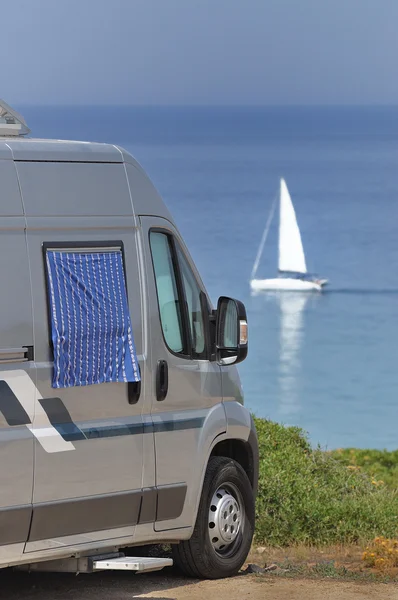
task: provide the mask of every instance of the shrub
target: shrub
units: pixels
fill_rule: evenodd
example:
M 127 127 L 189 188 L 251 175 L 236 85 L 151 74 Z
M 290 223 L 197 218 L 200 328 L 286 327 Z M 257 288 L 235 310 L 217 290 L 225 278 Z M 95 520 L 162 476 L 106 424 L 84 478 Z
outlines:
M 296 427 L 287 427 L 262 419 L 255 418 L 260 451 L 260 473 L 257 511 L 256 542 L 282 546 L 298 543 L 316 545 L 367 542 L 377 536 L 395 537 L 398 532 L 398 491 L 388 489 L 383 485 L 373 485 L 371 477 L 353 465 L 347 465 L 319 449 L 312 449 L 304 432 Z
M 384 484 L 391 489 L 398 489 L 398 450 L 393 451 L 379 450 L 368 450 L 350 448 L 346 449 L 340 449 L 330 452 L 331 456 L 348 466 L 350 465 L 359 467 L 373 478 L 374 484 Z
M 388 569 L 395 567 L 398 567 L 398 540 L 385 538 L 382 536 L 374 539 L 372 543 L 367 546 L 363 554 L 363 559 L 367 567 L 373 567 L 382 571 Z

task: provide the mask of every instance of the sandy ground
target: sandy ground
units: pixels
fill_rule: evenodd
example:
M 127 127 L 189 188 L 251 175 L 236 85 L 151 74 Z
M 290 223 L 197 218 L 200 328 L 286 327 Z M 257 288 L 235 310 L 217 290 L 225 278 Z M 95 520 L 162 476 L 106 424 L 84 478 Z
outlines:
M 398 584 L 344 582 L 331 580 L 289 579 L 272 575 L 242 575 L 232 579 L 215 581 L 198 581 L 182 578 L 170 569 L 162 572 L 144 575 L 135 575 L 131 573 L 102 573 L 83 575 L 26 573 L 5 571 L 0 574 L 0 598 L 10 600 L 128 600 L 139 598 L 152 598 L 158 600 L 172 599 L 177 600 L 267 600 L 359 600 L 363 599 L 382 600 L 398 600 Z
M 129 572 L 106 572 L 82 575 L 47 573 L 30 573 L 8 570 L 0 571 L 0 600 L 131 600 L 141 598 L 152 598 L 158 600 L 309 600 L 398 600 L 398 569 L 389 575 L 396 578 L 397 583 L 370 583 L 363 580 L 370 572 L 363 567 L 362 550 L 359 546 L 350 546 L 315 549 L 298 546 L 286 549 L 264 548 L 253 550 L 247 561 L 261 566 L 277 564 L 280 569 L 260 575 L 242 574 L 232 579 L 213 581 L 198 581 L 182 577 L 175 569 L 169 568 L 157 573 L 139 575 Z M 327 565 L 331 563 L 337 567 L 343 567 L 363 579 L 344 581 L 323 577 L 313 578 L 298 574 L 294 577 L 285 577 L 288 571 L 296 567 L 304 568 L 308 574 L 315 565 Z M 143 549 L 144 556 L 149 553 Z

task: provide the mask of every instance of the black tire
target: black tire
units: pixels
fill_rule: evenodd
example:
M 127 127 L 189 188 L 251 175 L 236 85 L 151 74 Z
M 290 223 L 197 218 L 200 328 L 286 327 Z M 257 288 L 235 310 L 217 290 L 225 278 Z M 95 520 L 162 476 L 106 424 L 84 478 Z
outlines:
M 234 576 L 238 573 L 246 559 L 250 549 L 254 532 L 255 514 L 255 502 L 252 488 L 249 480 L 243 468 L 235 461 L 225 457 L 212 457 L 209 462 L 205 476 L 197 518 L 192 537 L 187 541 L 183 541 L 173 547 L 173 555 L 175 564 L 187 575 L 191 577 L 209 579 L 216 579 Z M 225 531 L 219 526 L 227 521 L 222 520 L 227 513 L 217 507 L 223 507 L 225 502 L 231 497 L 237 497 L 237 506 L 243 505 L 241 514 L 239 532 L 234 542 L 219 548 L 215 548 L 217 537 L 211 537 L 214 531 Z M 211 531 L 210 526 L 215 527 L 210 515 L 216 508 L 219 516 L 217 523 L 217 529 Z M 219 505 L 214 506 L 214 498 L 222 498 L 223 490 L 227 492 L 223 500 L 219 500 Z M 229 527 L 231 532 L 234 522 Z M 215 495 L 221 489 L 221 494 Z M 231 518 L 236 518 L 234 513 Z

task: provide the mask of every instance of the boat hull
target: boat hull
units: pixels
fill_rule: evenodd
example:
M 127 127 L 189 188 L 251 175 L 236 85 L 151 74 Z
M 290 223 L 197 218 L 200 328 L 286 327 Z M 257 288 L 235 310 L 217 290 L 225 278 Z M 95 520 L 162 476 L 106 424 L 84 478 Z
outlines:
M 265 279 L 257 279 L 251 280 L 250 284 L 253 291 L 279 290 L 280 291 L 321 291 L 326 282 L 327 281 L 322 281 L 318 282 L 291 278 L 284 278 Z

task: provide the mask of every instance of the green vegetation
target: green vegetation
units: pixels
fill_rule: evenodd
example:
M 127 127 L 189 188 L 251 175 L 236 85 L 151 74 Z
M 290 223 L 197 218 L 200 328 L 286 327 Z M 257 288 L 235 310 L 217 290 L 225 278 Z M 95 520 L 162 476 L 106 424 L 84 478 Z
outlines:
M 397 471 L 389 468 L 387 459 L 383 462 L 380 457 L 385 453 L 376 453 L 379 459 L 377 470 L 375 462 L 364 458 L 373 455 L 372 451 L 362 456 L 362 451 L 354 451 L 357 460 L 366 462 L 366 468 L 352 462 L 350 451 L 325 452 L 319 449 L 312 449 L 304 432 L 297 427 L 286 427 L 257 417 L 255 421 L 259 439 L 260 453 L 260 474 L 255 543 L 282 546 L 302 543 L 310 545 L 319 545 L 347 543 L 366 543 L 377 536 L 398 537 L 398 492 L 395 485 Z M 391 459 L 391 464 L 398 461 L 398 453 L 387 453 Z M 379 481 L 387 481 L 390 487 Z
M 348 448 L 350 449 L 341 449 L 330 452 L 331 456 L 340 461 L 348 467 L 360 467 L 360 470 L 371 476 L 374 483 L 380 485 L 384 484 L 390 489 L 398 490 L 398 450 L 392 451 L 367 450 Z

